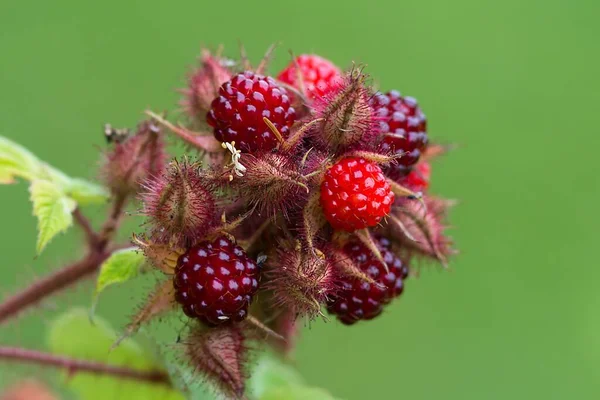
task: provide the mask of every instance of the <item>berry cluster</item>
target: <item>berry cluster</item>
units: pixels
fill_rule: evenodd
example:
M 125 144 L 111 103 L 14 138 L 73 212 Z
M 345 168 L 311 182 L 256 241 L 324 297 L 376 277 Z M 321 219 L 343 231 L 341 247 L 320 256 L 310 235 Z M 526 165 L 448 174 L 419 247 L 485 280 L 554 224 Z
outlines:
M 410 268 L 417 258 L 428 258 L 444 264 L 453 252 L 450 239 L 444 234 L 444 223 L 451 202 L 429 194 L 430 159 L 444 152 L 444 147 L 429 142 L 425 115 L 414 98 L 400 95 L 397 91 L 375 93 L 362 69 L 354 67 L 344 73 L 331 62 L 315 55 L 300 55 L 274 78 L 266 73 L 268 57 L 254 70 L 245 61 L 239 64 L 204 51 L 200 68 L 192 74 L 183 104 L 191 123 L 174 125 L 152 112 L 153 123 L 167 128 L 198 152 L 199 161 L 172 161 L 162 174 L 155 174 L 143 183 L 142 203 L 150 225 L 146 235 L 138 241 L 149 259 L 170 277 L 169 293 L 186 315 L 208 329 L 235 329 L 236 338 L 247 322 L 293 341 L 295 321 L 302 317 L 315 318 L 326 310 L 347 325 L 380 316 L 385 306 L 402 293 Z

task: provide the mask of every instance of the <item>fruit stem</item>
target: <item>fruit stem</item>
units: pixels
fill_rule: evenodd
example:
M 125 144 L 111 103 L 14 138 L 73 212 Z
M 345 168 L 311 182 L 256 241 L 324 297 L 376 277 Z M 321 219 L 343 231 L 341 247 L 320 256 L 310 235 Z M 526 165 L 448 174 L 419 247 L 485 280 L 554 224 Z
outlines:
M 14 361 L 33 364 L 48 366 L 66 370 L 70 376 L 80 372 L 90 373 L 100 375 L 110 375 L 121 379 L 125 379 L 172 386 L 169 376 L 165 372 L 158 370 L 142 370 L 92 361 L 71 358 L 23 348 L 2 346 L 0 348 L 0 360 Z
M 314 125 L 324 120 L 321 118 L 317 118 L 305 124 L 301 127 L 284 142 L 282 146 L 282 150 L 287 151 L 291 150 L 297 145 L 298 145 L 310 128 Z
M 180 126 L 176 126 L 161 116 L 149 110 L 144 113 L 152 118 L 156 121 L 156 122 L 165 127 L 187 143 L 199 150 L 208 152 L 209 153 L 217 153 L 221 151 L 221 143 L 216 140 L 213 136 L 204 135 L 199 132 L 192 132 Z
M 109 216 L 98 235 L 100 239 L 97 245 L 95 250 L 98 251 L 103 252 L 119 226 L 123 215 L 123 210 L 127 202 L 128 196 L 119 194 L 115 197 Z
M 284 344 L 286 343 L 286 339 L 281 335 L 271 329 L 262 322 L 252 315 L 248 315 L 247 320 L 248 323 L 260 331 Z

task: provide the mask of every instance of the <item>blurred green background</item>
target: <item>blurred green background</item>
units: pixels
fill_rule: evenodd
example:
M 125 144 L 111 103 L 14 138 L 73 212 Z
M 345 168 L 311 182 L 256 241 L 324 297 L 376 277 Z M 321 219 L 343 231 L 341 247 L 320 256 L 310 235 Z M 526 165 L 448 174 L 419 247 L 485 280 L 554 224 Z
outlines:
M 157 110 L 175 110 L 186 71 L 193 65 L 201 43 L 212 45 L 223 43 L 229 55 L 235 55 L 239 39 L 256 61 L 271 42 L 282 41 L 272 72 L 289 62 L 288 48 L 297 53 L 316 52 L 346 67 L 353 61 L 369 64 L 367 70 L 384 90 L 395 88 L 419 99 L 428 117 L 433 141 L 459 143 L 459 149 L 434 165 L 433 191 L 462 201 L 452 215 L 453 235 L 462 253 L 452 261 L 450 273 L 424 267 L 420 278 L 409 281 L 404 297 L 389 307 L 384 317 L 348 328 L 335 323 L 316 322 L 306 329 L 297 354 L 297 365 L 310 383 L 325 387 L 339 397 L 351 400 L 373 398 L 434 399 L 597 399 L 600 395 L 600 267 L 595 253 L 600 217 L 598 98 L 600 92 L 599 1 L 519 0 L 324 1 L 319 0 L 259 2 L 189 1 L 0 1 L 0 133 L 23 144 L 45 160 L 74 175 L 93 177 L 103 139 L 101 125 L 134 126 L 147 106 Z M 42 257 L 34 260 L 35 224 L 24 183 L 1 188 L 0 231 L 1 242 L 0 297 L 78 254 L 74 231 L 54 241 Z M 46 321 L 67 304 L 89 304 L 89 286 L 68 291 L 56 301 L 0 330 L 0 342 L 42 348 Z M 121 327 L 138 300 L 127 290 L 114 289 L 100 303 L 100 312 Z M 21 370 L 0 364 L 0 386 Z M 91 213 L 99 218 L 103 211 L 94 208 Z

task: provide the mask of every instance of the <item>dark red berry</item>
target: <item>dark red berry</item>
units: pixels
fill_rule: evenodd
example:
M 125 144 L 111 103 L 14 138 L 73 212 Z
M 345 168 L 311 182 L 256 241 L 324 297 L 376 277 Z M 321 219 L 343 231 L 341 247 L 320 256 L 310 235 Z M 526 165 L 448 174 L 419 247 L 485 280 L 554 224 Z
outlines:
M 391 91 L 385 94 L 379 93 L 372 98 L 371 104 L 375 110 L 376 117 L 380 120 L 380 132 L 387 135 L 381 143 L 381 151 L 404 155 L 396 163 L 385 170 L 392 179 L 397 180 L 407 175 L 419 159 L 428 142 L 426 118 L 414 98 L 401 96 L 398 91 Z
M 217 325 L 233 321 L 241 321 L 247 316 L 248 308 L 253 296 L 258 289 L 259 269 L 255 261 L 250 258 L 243 249 L 224 236 L 212 242 L 205 241 L 193 246 L 184 254 L 179 257 L 174 277 L 175 297 L 178 303 L 182 304 L 184 313 L 191 318 L 197 318 L 209 325 Z
M 431 167 L 428 162 L 422 161 L 417 164 L 410 172 L 409 174 L 400 180 L 400 184 L 406 187 L 415 192 L 424 192 L 428 189 L 431 175 Z
M 389 240 L 380 237 L 377 244 L 388 268 L 388 273 L 384 266 L 371 252 L 366 246 L 359 242 L 351 242 L 344 247 L 344 251 L 357 266 L 378 284 L 373 284 L 356 278 L 346 279 L 341 282 L 342 288 L 328 302 L 328 312 L 337 315 L 338 319 L 345 324 L 350 325 L 360 320 L 370 320 L 380 315 L 385 305 L 404 291 L 404 281 L 408 276 L 409 271 L 408 265 L 392 252 Z
M 305 90 L 308 97 L 313 98 L 321 97 L 329 92 L 335 85 L 341 81 L 341 71 L 330 61 L 316 55 L 309 55 L 305 54 L 299 56 L 286 67 L 278 76 L 279 80 L 299 89 L 300 83 L 298 77 L 297 66 L 300 70 L 300 73 Z
M 236 147 L 245 152 L 252 152 L 260 150 L 266 151 L 274 149 L 278 142 L 276 137 L 265 123 L 263 117 L 268 118 L 280 132 L 283 137 L 287 137 L 296 118 L 295 109 L 291 107 L 289 97 L 285 89 L 278 84 L 273 78 L 260 75 L 248 71 L 236 75 L 220 87 L 218 97 L 212 101 L 211 108 L 207 114 L 207 123 L 214 128 L 214 137 L 221 142 L 236 142 Z
M 376 225 L 389 213 L 394 200 L 394 195 L 382 171 L 378 165 L 361 158 L 349 157 L 341 160 L 328 169 L 321 185 L 320 201 L 326 218 L 334 229 L 349 231 L 349 232 Z

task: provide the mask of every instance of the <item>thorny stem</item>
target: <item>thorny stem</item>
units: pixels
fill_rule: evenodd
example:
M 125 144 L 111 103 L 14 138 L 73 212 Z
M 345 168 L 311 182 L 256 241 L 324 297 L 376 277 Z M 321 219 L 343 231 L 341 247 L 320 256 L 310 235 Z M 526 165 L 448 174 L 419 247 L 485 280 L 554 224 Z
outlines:
M 94 230 L 88 218 L 85 216 L 83 214 L 79 208 L 76 208 L 73 212 L 73 216 L 75 221 L 80 227 L 84 233 L 88 246 L 92 247 L 96 245 L 99 240 L 97 233 Z
M 173 386 L 168 376 L 165 372 L 158 370 L 142 370 L 85 360 L 77 359 L 16 347 L 12 347 L 0 346 L 0 360 L 16 361 L 21 362 L 53 367 L 67 370 L 70 376 L 80 372 L 84 372 L 102 375 L 111 375 L 119 378 Z
M 100 240 L 98 244 L 98 249 L 102 251 L 104 250 L 117 229 L 121 221 L 123 214 L 123 210 L 127 202 L 127 196 L 122 194 L 116 196 L 108 218 L 104 224 L 99 234 Z
M 105 252 L 92 252 L 87 254 L 84 258 L 62 268 L 34 282 L 19 292 L 5 299 L 0 305 L 0 325 L 6 322 L 12 317 L 14 317 L 29 307 L 38 303 L 45 298 L 54 294 L 95 272 L 109 254 Z
M 81 259 L 35 281 L 25 288 L 4 300 L 0 305 L 0 325 L 6 322 L 28 308 L 91 275 L 96 272 L 101 265 L 110 255 L 109 244 L 121 221 L 128 198 L 127 194 L 116 194 L 108 217 L 99 233 L 94 231 L 88 219 L 77 209 L 73 212 L 74 218 L 84 231 L 88 246 L 88 251 Z

